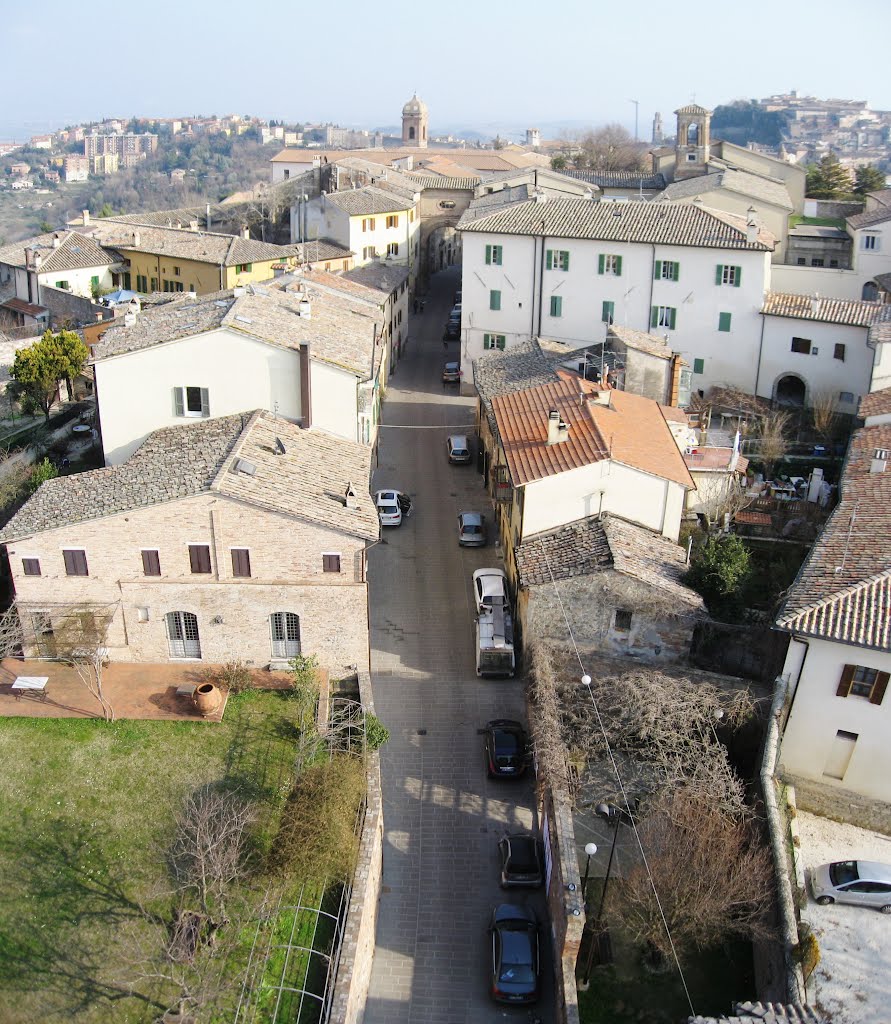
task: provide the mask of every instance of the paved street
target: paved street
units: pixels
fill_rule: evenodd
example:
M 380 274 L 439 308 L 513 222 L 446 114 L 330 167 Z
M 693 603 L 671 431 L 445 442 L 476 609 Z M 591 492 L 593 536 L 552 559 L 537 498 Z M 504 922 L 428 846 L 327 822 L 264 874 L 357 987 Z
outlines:
M 489 718 L 526 718 L 520 680 L 480 680 L 475 672 L 471 573 L 478 567 L 501 564 L 499 548 L 461 549 L 456 540 L 456 515 L 466 509 L 492 513 L 476 466 L 450 466 L 446 460 L 445 439 L 450 432 L 473 432 L 473 401 L 441 386 L 440 375 L 445 354 L 440 337 L 460 278 L 455 270 L 434 277 L 424 315 L 411 318 L 409 347 L 389 385 L 374 490 L 391 486 L 411 494 L 416 510 L 401 528 L 389 529 L 369 557 L 373 691 L 377 714 L 391 731 L 391 740 L 382 750 L 384 821 L 383 883 L 375 958 L 364 1024 L 460 1024 L 469 1022 L 552 1020 L 550 949 L 543 945 L 543 997 L 534 1010 L 496 1007 L 488 995 L 489 938 L 485 930 L 492 907 L 499 902 L 532 902 L 543 921 L 542 938 L 548 935 L 541 892 L 504 892 L 498 887 L 498 840 L 502 834 L 532 827 L 532 782 L 508 783 L 486 780 L 481 729 Z M 447 358 L 457 359 L 458 343 L 450 343 Z

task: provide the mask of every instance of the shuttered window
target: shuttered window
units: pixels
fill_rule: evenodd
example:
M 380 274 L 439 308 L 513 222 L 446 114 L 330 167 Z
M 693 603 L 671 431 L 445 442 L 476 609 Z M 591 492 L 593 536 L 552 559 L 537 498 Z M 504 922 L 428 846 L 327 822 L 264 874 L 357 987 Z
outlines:
M 209 417 L 209 389 L 193 386 L 183 386 L 173 388 L 174 410 L 174 415 L 178 417 L 201 418 Z
M 668 280 L 676 282 L 679 280 L 679 263 L 675 261 L 661 260 L 654 261 L 654 279 L 659 280 Z
M 66 573 L 69 576 L 88 576 L 88 568 L 86 556 L 84 550 L 67 549 L 63 551 L 63 555 Z
M 719 312 L 719 319 L 718 330 L 721 332 L 729 332 L 731 328 L 731 321 L 732 317 L 730 312 Z
M 568 271 L 570 262 L 570 252 L 561 250 L 546 250 L 546 266 L 548 270 Z
M 490 310 L 501 310 L 501 290 L 490 290 Z
M 504 350 L 506 342 L 506 336 L 504 335 L 485 333 L 483 336 L 484 350 Z
M 676 325 L 676 309 L 672 307 L 654 306 L 651 309 L 651 327 L 664 327 L 670 329 L 675 329 Z
M 704 371 L 704 359 L 700 358 L 695 358 L 693 364 L 693 374 L 702 374 Z
M 323 572 L 328 572 L 339 573 L 341 570 L 341 558 L 340 554 L 330 553 L 323 553 Z
M 485 245 L 485 261 L 487 265 L 502 265 L 502 256 L 503 250 L 501 245 Z
M 150 549 L 143 549 L 141 553 L 143 566 L 143 571 L 145 576 L 161 576 L 159 554 L 158 550 Z
M 232 570 L 234 577 L 249 578 L 251 573 L 249 549 L 231 548 Z
M 555 295 L 550 297 L 550 316 L 556 318 L 562 317 L 562 296 Z
M 614 301 L 603 301 L 602 306 L 602 314 L 601 319 L 608 324 L 612 324 L 614 320 Z
M 715 281 L 716 285 L 726 285 L 739 287 L 741 283 L 741 267 L 733 265 L 716 265 L 716 277 Z
M 837 688 L 836 695 L 842 697 L 857 696 L 867 698 L 870 703 L 878 705 L 882 703 L 889 680 L 889 673 L 865 666 L 851 665 L 845 665 Z
M 41 571 L 39 559 L 35 558 L 22 558 L 23 574 L 27 576 L 41 576 Z
M 211 564 L 210 549 L 208 545 L 189 545 L 189 549 L 190 567 L 193 574 L 211 574 Z

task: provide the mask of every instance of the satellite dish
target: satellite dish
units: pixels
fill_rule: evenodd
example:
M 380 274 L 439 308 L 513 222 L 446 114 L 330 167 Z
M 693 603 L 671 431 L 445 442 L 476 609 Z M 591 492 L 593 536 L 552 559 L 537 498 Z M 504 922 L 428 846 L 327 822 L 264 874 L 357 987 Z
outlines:
M 279 437 L 276 436 L 275 441 L 275 449 L 277 454 L 282 455 L 286 454 L 286 450 L 285 446 Z

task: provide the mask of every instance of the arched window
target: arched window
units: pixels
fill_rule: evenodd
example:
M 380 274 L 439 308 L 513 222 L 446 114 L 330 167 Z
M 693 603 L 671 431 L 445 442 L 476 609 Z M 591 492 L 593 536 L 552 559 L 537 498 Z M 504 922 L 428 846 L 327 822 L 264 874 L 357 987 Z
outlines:
M 687 144 L 691 146 L 695 146 L 699 144 L 699 125 L 697 122 L 693 122 L 688 125 L 687 134 Z
M 414 126 L 409 126 L 408 134 L 408 138 L 411 140 L 415 139 L 415 130 Z
M 272 657 L 277 658 L 291 658 L 301 653 L 299 616 L 290 612 L 275 612 L 270 617 L 270 624 L 272 647 Z
M 862 300 L 867 301 L 878 301 L 878 287 L 875 281 L 867 281 L 862 288 Z
M 196 615 L 190 612 L 175 611 L 166 614 L 165 619 L 166 624 L 170 657 L 201 659 L 201 649 Z
M 804 407 L 806 391 L 804 382 L 798 377 L 793 375 L 788 375 L 781 378 L 776 385 L 775 398 L 778 404 L 786 406 Z

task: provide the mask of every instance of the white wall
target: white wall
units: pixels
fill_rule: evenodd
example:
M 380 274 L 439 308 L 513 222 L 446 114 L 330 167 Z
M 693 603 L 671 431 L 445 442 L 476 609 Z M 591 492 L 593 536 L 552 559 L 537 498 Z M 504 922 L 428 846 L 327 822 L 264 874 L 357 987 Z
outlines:
M 783 738 L 780 759 L 781 767 L 790 773 L 820 782 L 828 787 L 851 790 L 865 796 L 891 802 L 891 744 L 887 741 L 891 734 L 891 691 L 880 705 L 874 705 L 863 697 L 837 697 L 836 692 L 844 665 L 856 664 L 891 673 L 891 655 L 846 645 L 811 639 Z M 838 729 L 858 735 L 851 761 L 842 781 L 824 776 L 823 771 Z M 794 640 L 790 644 L 784 668 L 794 688 L 805 647 Z
M 829 392 L 836 397 L 838 411 L 850 414 L 856 413 L 860 396 L 869 392 L 874 352 L 866 345 L 868 328 L 833 324 L 779 316 L 764 316 L 764 337 L 757 395 L 773 399 L 776 385 L 780 378 L 787 375 L 797 376 L 806 383 L 806 405 L 811 404 L 815 396 Z M 812 354 L 795 353 L 791 349 L 792 337 L 811 340 Z M 845 361 L 834 358 L 835 343 L 845 344 Z M 853 393 L 853 401 L 845 403 L 838 401 L 840 392 Z
M 330 364 L 311 358 L 311 401 L 313 426 L 353 441 L 363 441 L 359 434 L 357 400 L 357 379 L 355 375 Z
M 400 265 L 417 264 L 420 218 L 417 211 L 411 216 L 411 203 L 405 210 L 382 214 L 350 216 L 333 203 L 320 196 L 307 203 L 307 230 L 309 238 L 322 237 L 330 238 L 354 252 L 354 265 L 359 266 L 372 261 L 373 257 L 363 255 L 364 250 L 372 246 L 381 259 L 386 258 L 388 245 L 395 242 L 399 247 L 398 253 L 390 261 Z M 298 207 L 292 208 L 292 242 L 299 241 L 300 227 L 296 221 Z M 387 228 L 387 216 L 398 218 L 396 226 Z
M 819 295 L 826 298 L 861 299 L 863 284 L 865 280 L 861 274 L 854 270 L 773 264 L 770 269 L 769 290 L 781 293 Z
M 874 280 L 877 275 L 891 272 L 891 222 L 886 222 L 853 231 L 853 263 L 861 282 Z M 867 238 L 874 238 L 876 248 L 865 248 Z
M 99 278 L 98 284 L 101 290 L 107 290 L 113 287 L 112 276 L 108 265 L 100 267 L 60 271 L 49 273 L 39 273 L 38 279 L 41 286 L 46 285 L 56 288 L 57 282 L 67 281 L 69 286 L 68 290 L 73 294 L 88 298 L 92 296 L 92 288 L 91 281 L 94 276 Z
M 287 179 L 293 179 L 313 167 L 313 157 L 312 152 L 307 152 L 304 159 L 302 154 L 298 156 L 296 154 L 293 162 L 271 162 L 272 176 L 273 183 L 283 181 Z M 287 176 L 285 171 L 289 171 Z
M 209 388 L 210 415 L 216 417 L 259 408 L 275 411 L 287 419 L 296 420 L 301 416 L 299 354 L 295 351 L 262 343 L 239 333 L 222 329 L 99 361 L 94 364 L 105 458 L 108 466 L 122 463 L 153 430 L 188 422 L 174 414 L 173 388 L 181 385 Z M 340 435 L 355 439 L 355 417 L 352 432 Z M 313 392 L 314 416 L 317 398 Z

